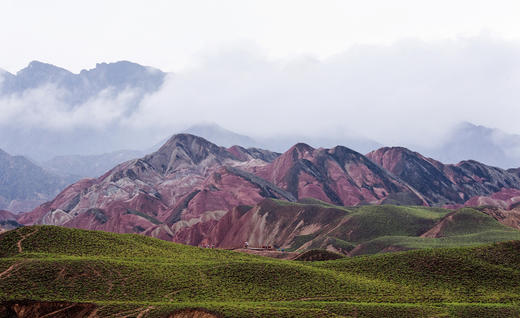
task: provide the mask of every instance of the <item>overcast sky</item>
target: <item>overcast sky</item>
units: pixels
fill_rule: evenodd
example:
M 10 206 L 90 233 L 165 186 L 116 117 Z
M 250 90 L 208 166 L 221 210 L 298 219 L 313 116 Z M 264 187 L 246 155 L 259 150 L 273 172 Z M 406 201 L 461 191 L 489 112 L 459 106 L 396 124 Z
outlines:
M 102 0 L 77 1 L 57 0 L 1 0 L 0 5 L 0 67 L 15 73 L 33 59 L 45 61 L 77 72 L 84 68 L 91 68 L 101 61 L 111 62 L 124 59 L 160 68 L 166 71 L 178 71 L 197 64 L 207 55 L 224 47 L 239 46 L 243 42 L 256 45 L 270 58 L 292 58 L 302 55 L 308 55 L 321 59 L 344 51 L 356 45 L 364 44 L 387 45 L 406 38 L 428 41 L 454 39 L 488 33 L 510 40 L 520 40 L 520 2 L 493 0 L 420 1 L 416 0 L 318 1 L 297 0 L 293 1 L 201 0 L 185 1 L 163 0 L 132 1 Z
M 76 72 L 100 62 L 127 60 L 173 72 L 159 92 L 145 98 L 133 115 L 125 111 L 125 101 L 132 96 L 132 91 L 108 101 L 103 95 L 89 102 L 82 111 L 69 112 L 59 104 L 59 96 L 51 91 L 38 90 L 19 99 L 0 100 L 0 123 L 67 129 L 92 125 L 97 129 L 117 125 L 128 128 L 161 130 L 156 134 L 165 134 L 201 121 L 215 122 L 229 129 L 250 135 L 354 133 L 387 144 L 425 144 L 439 142 L 449 128 L 463 120 L 520 134 L 520 127 L 517 123 L 520 113 L 520 1 L 387 1 L 223 1 L 45 1 L 3 0 L 0 5 L 0 67 L 14 73 L 33 60 L 48 62 Z

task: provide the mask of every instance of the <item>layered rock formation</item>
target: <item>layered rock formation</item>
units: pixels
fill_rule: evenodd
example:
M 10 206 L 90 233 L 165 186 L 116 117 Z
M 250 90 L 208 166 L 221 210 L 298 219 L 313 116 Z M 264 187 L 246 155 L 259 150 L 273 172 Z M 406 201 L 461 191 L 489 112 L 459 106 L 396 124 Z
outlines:
M 295 200 L 289 193 L 245 171 L 252 165 L 258 166 L 267 164 L 269 159 L 276 155 L 263 150 L 251 149 L 228 149 L 217 146 L 199 137 L 187 134 L 180 134 L 173 137 L 156 152 L 142 158 L 126 162 L 117 166 L 98 178 L 82 180 L 68 187 L 53 200 L 24 215 L 19 220 L 25 224 L 51 224 L 124 233 L 131 232 L 136 233 L 147 232 L 155 236 L 173 238 L 174 231 L 185 222 L 201 221 L 211 214 L 217 217 L 235 205 L 256 203 L 265 197 L 271 197 L 289 200 Z
M 520 189 L 520 177 L 512 171 L 508 171 L 495 167 L 488 166 L 473 160 L 463 161 L 457 164 L 450 164 L 446 165 L 433 159 L 424 157 L 420 154 L 401 147 L 384 147 L 365 155 L 375 163 L 388 171 L 418 191 L 430 205 L 447 205 L 462 204 L 476 196 L 487 196 L 505 189 Z
M 371 231 L 339 206 L 350 206 L 392 204 L 434 206 L 455 206 L 494 203 L 500 210 L 490 211 L 489 215 L 498 220 L 501 215 L 512 224 L 516 224 L 516 214 L 506 214 L 506 209 L 515 207 L 520 190 L 520 177 L 513 172 L 487 166 L 474 161 L 465 161 L 455 165 L 446 165 L 404 148 L 382 148 L 365 156 L 345 147 L 339 146 L 329 149 L 315 149 L 305 144 L 297 144 L 282 155 L 265 150 L 235 146 L 228 148 L 220 147 L 202 138 L 187 134 L 180 134 L 172 137 L 157 151 L 147 156 L 120 164 L 96 179 L 84 179 L 68 187 L 53 200 L 16 219 L 23 224 L 50 224 L 123 233 L 139 233 L 167 240 L 195 245 L 214 245 L 227 248 L 240 246 L 245 241 L 256 244 L 268 243 L 274 245 L 295 247 L 301 240 L 303 248 L 332 246 L 343 253 L 350 248 L 329 240 L 333 237 L 355 242 Z M 433 227 L 427 219 L 412 231 L 424 233 Z M 298 201 L 312 204 L 283 204 Z M 300 239 L 311 234 L 313 239 Z
M 254 173 L 288 191 L 298 198 L 314 198 L 338 205 L 349 206 L 363 204 L 378 204 L 391 202 L 420 205 L 426 202 L 415 190 L 402 182 L 369 160 L 364 156 L 348 148 L 341 146 L 337 146 L 331 149 L 316 149 L 301 143 L 294 146 L 285 153 L 268 165 L 256 168 Z

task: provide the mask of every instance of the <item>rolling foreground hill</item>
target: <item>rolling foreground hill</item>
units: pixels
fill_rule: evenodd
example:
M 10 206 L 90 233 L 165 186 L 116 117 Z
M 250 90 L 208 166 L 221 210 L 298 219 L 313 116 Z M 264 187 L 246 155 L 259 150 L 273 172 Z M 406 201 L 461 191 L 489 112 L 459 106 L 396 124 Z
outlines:
M 22 227 L 0 235 L 0 316 L 30 317 L 47 315 L 55 317 L 248 317 L 415 317 L 508 317 L 520 315 L 520 284 L 520 245 L 517 241 L 477 247 L 427 250 L 340 259 L 321 262 L 306 262 L 272 259 L 224 250 L 199 248 L 171 243 L 138 235 L 117 234 L 49 226 Z

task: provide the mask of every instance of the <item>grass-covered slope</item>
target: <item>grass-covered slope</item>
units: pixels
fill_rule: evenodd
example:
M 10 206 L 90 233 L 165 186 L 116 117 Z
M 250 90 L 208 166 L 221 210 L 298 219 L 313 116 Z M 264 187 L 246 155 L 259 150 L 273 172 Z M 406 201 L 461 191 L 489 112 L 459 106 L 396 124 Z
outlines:
M 95 304 L 94 316 L 110 316 L 116 314 L 145 317 L 160 317 L 180 310 L 200 308 L 223 317 L 357 317 L 476 316 L 518 316 L 520 296 L 520 243 L 511 242 L 482 247 L 428 250 L 341 259 L 323 262 L 302 262 L 271 259 L 229 251 L 185 246 L 136 235 L 107 233 L 47 226 L 21 228 L 0 235 L 0 299 L 5 302 L 25 300 Z
M 251 209 L 246 215 L 256 213 L 260 216 L 250 218 L 256 220 L 264 216 L 267 223 L 258 222 L 245 228 L 252 233 L 263 232 L 265 241 L 271 244 L 284 247 L 290 251 L 303 252 L 310 249 L 325 249 L 350 255 L 358 255 L 426 248 L 472 246 L 511 240 L 520 240 L 520 231 L 500 223 L 497 219 L 477 209 L 467 208 L 456 210 L 418 206 L 399 206 L 389 205 L 350 207 L 341 207 L 314 200 L 306 200 L 302 202 L 286 202 L 278 200 L 264 200 L 257 209 Z M 244 237 L 249 242 L 253 241 L 253 237 Z M 240 229 L 235 229 L 232 233 L 239 233 Z

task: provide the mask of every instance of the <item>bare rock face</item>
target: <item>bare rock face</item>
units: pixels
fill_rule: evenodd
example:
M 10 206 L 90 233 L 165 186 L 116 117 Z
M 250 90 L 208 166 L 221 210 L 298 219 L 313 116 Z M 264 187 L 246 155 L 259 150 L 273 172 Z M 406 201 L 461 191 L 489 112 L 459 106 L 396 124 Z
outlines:
M 175 207 L 165 223 L 174 231 L 165 234 L 165 227 L 158 225 L 146 231 L 154 236 L 187 244 L 195 245 L 204 244 L 203 239 L 215 223 L 230 210 L 239 205 L 254 205 L 266 198 L 274 198 L 289 201 L 297 200 L 290 193 L 252 174 L 233 167 L 221 167 L 214 172 L 195 190 L 186 195 Z
M 143 161 L 150 165 L 156 171 L 164 175 L 172 174 L 184 169 L 196 168 L 205 169 L 235 159 L 231 153 L 224 148 L 216 145 L 202 138 L 193 135 L 185 134 L 180 134 L 174 136 L 170 139 L 156 152 L 143 158 Z
M 271 246 L 287 248 L 291 247 L 298 236 L 313 236 L 318 241 L 348 219 L 348 215 L 346 211 L 332 207 L 316 205 L 288 204 L 270 199 L 266 199 L 254 206 L 238 206 L 218 220 L 209 225 L 205 232 L 201 232 L 199 227 L 187 227 L 184 233 L 201 233 L 202 238 L 197 244 L 202 245 L 213 245 L 224 248 L 236 248 L 243 247 L 244 242 L 248 242 L 251 247 Z
M 490 206 L 500 208 L 505 210 L 509 210 L 519 206 L 520 200 L 520 190 L 518 189 L 503 188 L 503 189 L 499 191 L 486 196 L 476 196 L 472 198 L 465 202 L 465 206 L 475 207 L 484 206 Z
M 497 207 L 489 206 L 481 207 L 481 210 L 501 223 L 507 226 L 520 230 L 520 208 L 516 207 L 508 210 L 505 210 Z
M 362 155 L 346 147 L 338 146 L 331 149 L 315 149 L 305 144 L 297 144 L 270 164 L 253 170 L 257 175 L 292 193 L 297 199 L 308 198 L 314 198 L 338 205 L 352 206 L 362 204 L 378 204 L 396 198 L 395 203 L 424 204 L 425 200 L 411 188 Z
M 191 243 L 198 241 L 196 237 L 187 237 L 182 230 L 186 226 L 217 219 L 238 204 L 255 204 L 267 197 L 277 198 L 285 200 L 295 200 L 291 194 L 246 171 L 254 167 L 269 164 L 261 158 L 272 159 L 276 154 L 256 149 L 246 149 L 235 147 L 233 151 L 215 145 L 202 138 L 187 134 L 180 134 L 172 137 L 156 152 L 139 159 L 132 160 L 121 164 L 96 179 L 84 179 L 68 187 L 53 200 L 20 217 L 20 222 L 27 224 L 51 224 L 79 228 L 101 230 L 123 233 L 142 233 L 169 240 Z
M 417 153 L 401 147 L 385 147 L 372 152 L 365 156 L 381 167 L 389 171 L 397 177 L 418 191 L 427 201 L 431 205 L 445 205 L 462 204 L 476 196 L 486 196 L 506 188 L 513 188 L 520 189 L 520 177 L 509 171 L 485 165 L 475 161 L 463 161 L 455 165 L 446 165 L 433 159 L 425 157 Z

